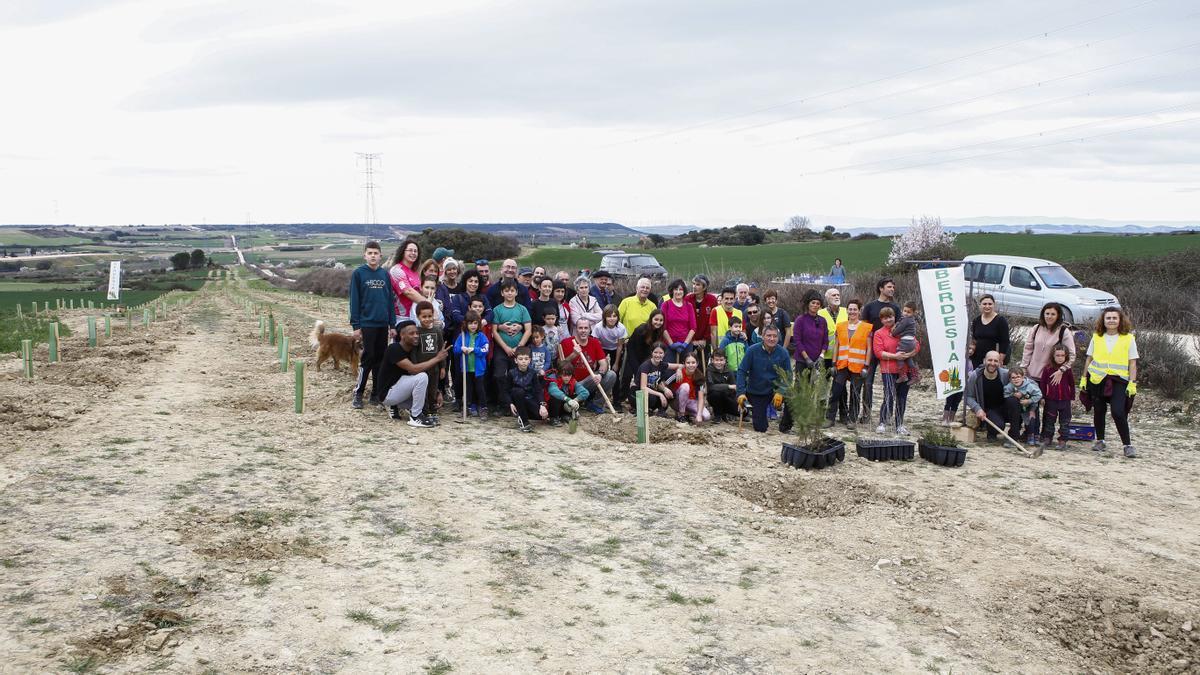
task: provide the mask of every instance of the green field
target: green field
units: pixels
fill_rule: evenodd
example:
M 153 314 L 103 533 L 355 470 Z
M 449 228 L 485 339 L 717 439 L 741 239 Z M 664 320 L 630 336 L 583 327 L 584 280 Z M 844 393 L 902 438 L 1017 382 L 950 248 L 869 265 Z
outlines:
M 826 273 L 835 259 L 840 257 L 849 272 L 881 269 L 885 264 L 892 242 L 887 239 L 772 244 L 746 247 L 718 247 L 700 248 L 693 246 L 645 251 L 655 256 L 674 276 L 686 277 L 703 272 L 715 278 L 724 278 L 735 274 L 777 276 L 798 272 Z M 967 254 L 1001 254 L 1043 257 L 1062 263 L 1104 255 L 1117 255 L 1141 257 L 1188 249 L 1200 249 L 1200 235 L 1042 235 L 981 233 L 958 235 L 957 244 Z M 542 265 L 554 270 L 563 269 L 597 268 L 602 257 L 589 250 L 547 247 L 538 249 L 520 260 L 523 265 Z M 628 253 L 641 252 L 635 248 L 625 248 Z
M 30 246 L 58 248 L 83 243 L 91 240 L 73 236 L 47 237 L 31 234 L 18 228 L 6 227 L 0 227 L 0 246 Z

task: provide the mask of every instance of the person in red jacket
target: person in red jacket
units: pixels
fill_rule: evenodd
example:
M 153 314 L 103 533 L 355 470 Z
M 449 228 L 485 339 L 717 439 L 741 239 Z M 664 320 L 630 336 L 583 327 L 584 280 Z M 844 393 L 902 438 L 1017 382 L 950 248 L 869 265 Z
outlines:
M 708 278 L 702 274 L 698 274 L 692 278 L 693 292 L 688 294 L 684 297 L 684 304 L 693 308 L 696 318 L 696 325 L 692 340 L 692 344 L 704 354 L 711 354 L 716 342 L 711 338 L 710 331 L 709 318 L 712 312 L 719 304 L 719 300 L 716 295 L 708 292 L 709 282 Z
M 1076 396 L 1075 383 L 1070 366 L 1071 355 L 1068 347 L 1060 343 L 1052 348 L 1049 362 L 1040 373 L 1039 384 L 1043 394 L 1044 406 L 1041 430 L 1041 443 L 1037 451 L 1038 456 L 1050 445 L 1053 436 L 1054 426 L 1057 420 L 1059 431 L 1057 450 L 1067 449 L 1067 435 L 1071 417 L 1071 405 Z

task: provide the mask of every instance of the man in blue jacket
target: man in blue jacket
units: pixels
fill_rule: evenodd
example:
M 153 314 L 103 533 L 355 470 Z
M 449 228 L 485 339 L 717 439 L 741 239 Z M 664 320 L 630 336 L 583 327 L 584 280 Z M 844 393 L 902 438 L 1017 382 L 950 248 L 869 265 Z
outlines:
M 737 372 L 737 389 L 751 403 L 753 429 L 757 432 L 766 432 L 768 427 L 767 408 L 772 402 L 778 410 L 782 404 L 778 368 L 782 368 L 789 378 L 792 370 L 791 361 L 786 349 L 779 346 L 780 333 L 776 326 L 768 325 L 762 331 L 762 342 L 754 344 L 747 349 Z M 786 412 L 781 424 L 786 423 Z
M 369 375 L 372 381 L 371 403 L 382 405 L 382 397 L 387 393 L 380 385 L 380 370 L 389 338 L 394 336 L 395 310 L 393 293 L 388 272 L 381 268 L 382 255 L 379 242 L 369 240 L 364 247 L 364 264 L 358 267 L 352 274 L 349 291 L 350 322 L 354 336 L 363 346 L 356 386 L 354 390 L 352 407 L 360 410 L 363 406 L 362 396 Z

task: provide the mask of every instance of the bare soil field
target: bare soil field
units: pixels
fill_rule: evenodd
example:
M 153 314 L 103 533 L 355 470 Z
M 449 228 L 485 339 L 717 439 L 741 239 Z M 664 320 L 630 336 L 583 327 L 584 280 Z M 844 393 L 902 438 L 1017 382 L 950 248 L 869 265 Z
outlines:
M 392 422 L 381 409 L 351 410 L 347 371 L 310 371 L 307 412 L 291 411 L 292 384 L 239 298 L 277 302 L 296 355 L 312 359 L 305 337 L 315 317 L 346 330 L 343 304 L 229 285 L 211 285 L 172 317 L 88 350 L 79 336 L 65 339 L 63 364 L 39 364 L 34 382 L 23 381 L 11 356 L 0 367 L 0 672 L 644 672 L 1200 672 L 1200 449 L 1195 430 L 1143 393 L 1132 416 L 1139 460 L 1092 454 L 1083 444 L 1033 460 L 998 446 L 972 445 L 964 467 L 952 470 L 917 461 L 872 463 L 848 454 L 844 463 L 817 473 L 779 465 L 780 436 L 654 420 L 651 445 L 635 445 L 631 417 L 587 416 L 574 436 L 564 428 L 520 435 L 509 420 L 457 425 L 444 410 L 442 427 L 423 431 Z M 909 403 L 912 424 L 936 420 L 940 406 L 924 384 Z

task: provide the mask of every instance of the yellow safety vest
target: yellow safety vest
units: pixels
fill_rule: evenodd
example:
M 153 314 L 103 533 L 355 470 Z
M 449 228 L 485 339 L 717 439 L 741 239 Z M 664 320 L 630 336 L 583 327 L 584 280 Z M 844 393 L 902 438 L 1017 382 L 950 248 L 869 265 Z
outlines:
M 834 360 L 838 345 L 836 335 L 836 330 L 837 324 L 848 321 L 848 317 L 845 307 L 839 307 L 836 318 L 832 316 L 826 307 L 819 310 L 818 315 L 826 320 L 828 332 L 828 345 L 823 355 L 825 359 Z
M 847 321 L 842 321 L 837 324 L 835 333 L 838 348 L 836 368 L 840 369 L 847 368 L 854 373 L 861 373 L 867 364 L 872 326 L 869 322 L 860 322 L 852 339 L 850 336 Z
M 1090 382 L 1095 385 L 1101 383 L 1106 375 L 1112 375 L 1127 380 L 1129 379 L 1130 348 L 1133 342 L 1134 337 L 1132 333 L 1118 336 L 1111 353 L 1103 336 L 1093 334 L 1091 341 L 1092 360 L 1087 369 Z
M 726 314 L 722 306 L 718 305 L 714 310 L 717 316 L 717 333 L 712 343 L 719 345 L 720 341 L 728 331 L 729 327 L 729 318 Z M 743 325 L 744 333 L 746 328 L 741 310 L 732 307 L 732 315 L 743 319 Z

